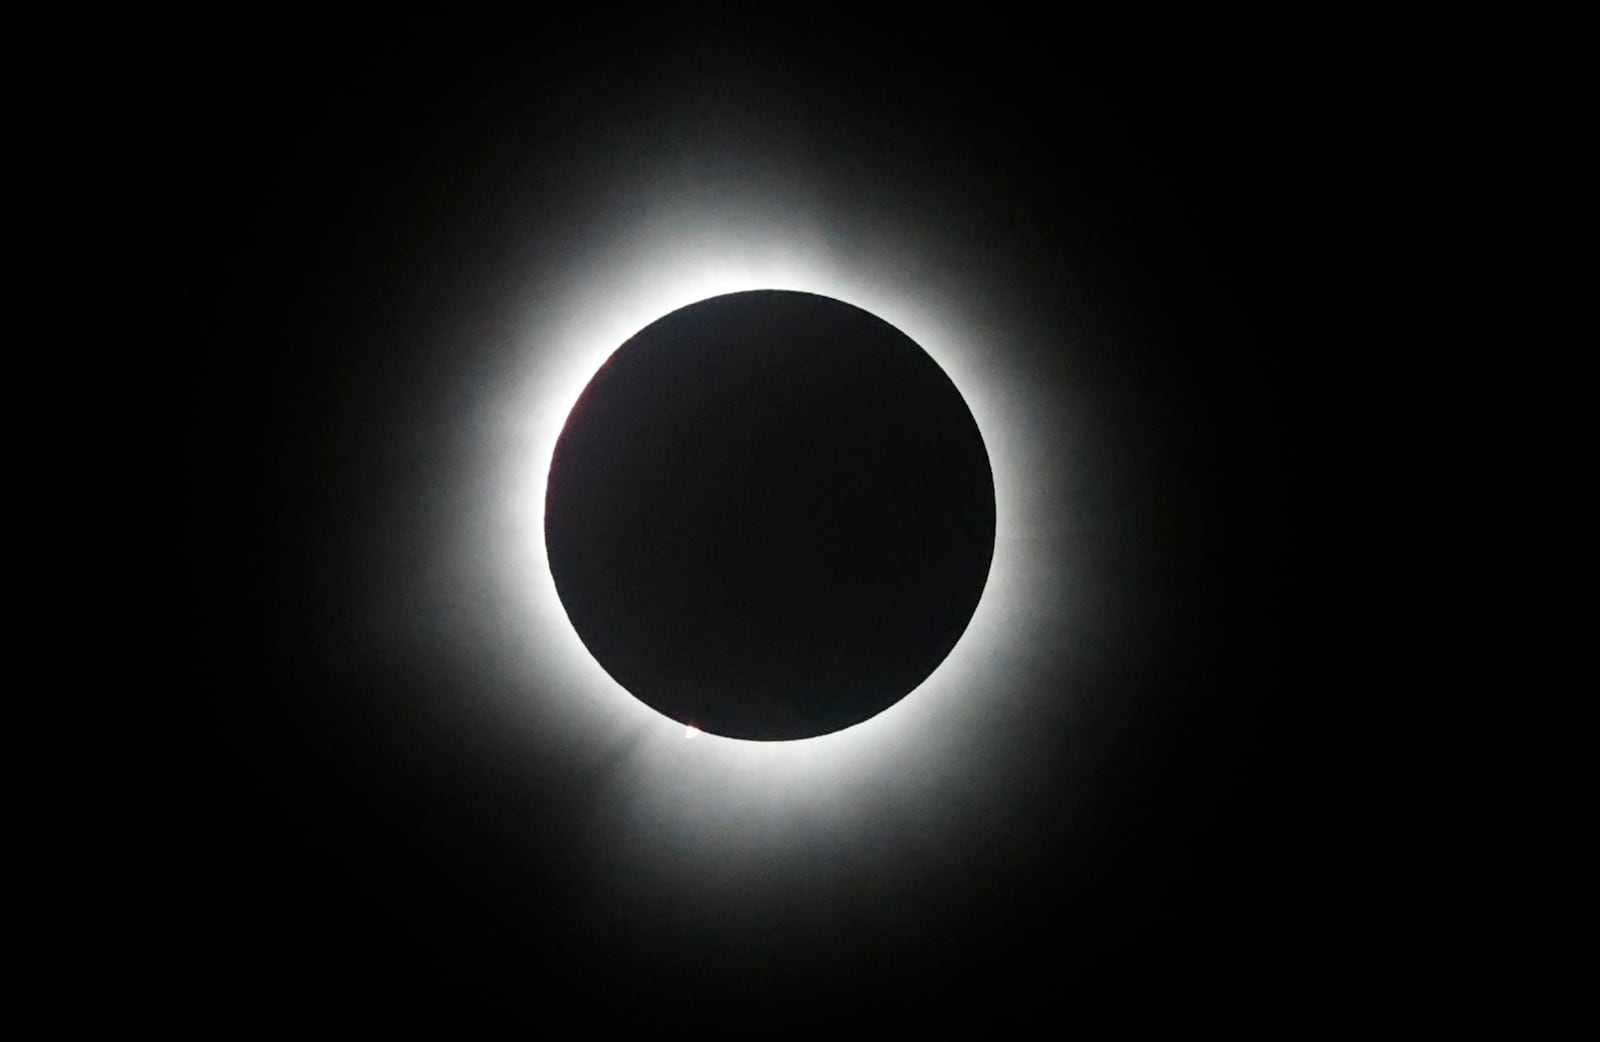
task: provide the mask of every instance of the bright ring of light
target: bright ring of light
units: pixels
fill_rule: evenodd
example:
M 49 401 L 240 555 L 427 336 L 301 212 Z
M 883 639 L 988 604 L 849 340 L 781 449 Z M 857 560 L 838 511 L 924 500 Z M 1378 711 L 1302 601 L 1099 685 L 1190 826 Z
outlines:
M 571 741 L 595 748 L 626 748 L 628 777 L 618 794 L 628 816 L 652 819 L 628 828 L 691 843 L 739 844 L 742 827 L 781 819 L 785 836 L 801 840 L 808 827 L 830 829 L 910 802 L 911 794 L 890 795 L 910 758 L 951 761 L 1008 665 L 1034 652 L 1044 638 L 1035 615 L 1039 575 L 1058 577 L 1067 563 L 1052 540 L 1037 537 L 1053 523 L 1038 505 L 1040 476 L 1060 473 L 1059 452 L 1045 449 L 1029 421 L 1058 407 L 1039 400 L 1026 378 L 1024 346 L 1009 342 L 994 320 L 981 320 L 983 286 L 910 268 L 919 244 L 885 242 L 882 250 L 835 252 L 826 238 L 795 222 L 726 212 L 686 213 L 682 203 L 658 223 L 620 229 L 586 254 L 599 260 L 563 273 L 568 282 L 539 293 L 525 332 L 522 379 L 501 402 L 489 453 L 498 471 L 489 508 L 502 538 L 492 575 L 503 620 L 527 634 L 526 670 L 540 678 L 541 704 L 528 706 L 531 727 L 560 729 Z M 558 436 L 577 397 L 606 358 L 637 331 L 671 310 L 720 294 L 767 287 L 826 295 L 865 309 L 904 331 L 945 370 L 969 404 L 989 452 L 996 494 L 996 543 L 988 584 L 966 632 L 943 664 L 916 691 L 865 723 L 814 739 L 779 743 L 748 742 L 707 735 L 686 743 L 684 726 L 654 712 L 617 685 L 591 657 L 565 616 L 544 554 L 544 486 Z

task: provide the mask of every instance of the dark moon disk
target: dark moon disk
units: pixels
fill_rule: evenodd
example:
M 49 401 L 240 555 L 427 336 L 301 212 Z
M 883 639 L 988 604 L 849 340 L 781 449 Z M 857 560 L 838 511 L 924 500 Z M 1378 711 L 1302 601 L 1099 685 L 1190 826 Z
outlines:
M 545 537 L 556 589 L 575 630 L 602 667 L 628 691 L 661 713 L 703 731 L 741 739 L 782 740 L 817 736 L 852 726 L 888 708 L 924 681 L 947 656 L 969 623 L 987 579 L 995 538 L 995 499 L 990 463 L 974 418 L 955 386 L 929 355 L 896 328 L 860 308 L 819 295 L 766 289 L 714 297 L 669 313 L 631 338 L 602 366 L 577 402 L 558 441 L 548 482 Z

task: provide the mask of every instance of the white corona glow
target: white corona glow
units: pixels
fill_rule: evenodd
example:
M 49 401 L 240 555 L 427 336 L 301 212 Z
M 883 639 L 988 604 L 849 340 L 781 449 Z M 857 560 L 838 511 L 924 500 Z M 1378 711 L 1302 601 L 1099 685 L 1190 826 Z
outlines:
M 684 845 L 685 864 L 704 855 L 706 843 L 734 861 L 781 843 L 785 848 L 862 820 L 917 814 L 917 764 L 957 763 L 962 742 L 989 706 L 1005 672 L 1035 655 L 1058 618 L 1039 618 L 1044 583 L 1059 591 L 1069 565 L 1056 540 L 1037 536 L 1057 526 L 1041 513 L 1064 469 L 1058 444 L 1046 448 L 1036 424 L 1057 409 L 1026 377 L 1026 345 L 1009 341 L 1002 318 L 988 313 L 983 284 L 958 265 L 929 263 L 955 251 L 908 235 L 879 235 L 870 248 L 840 248 L 802 221 L 710 202 L 699 208 L 680 200 L 643 219 L 592 235 L 560 284 L 542 286 L 529 302 L 512 385 L 498 404 L 487 453 L 497 471 L 486 507 L 496 520 L 497 544 L 485 581 L 495 586 L 501 624 L 523 636 L 526 671 L 540 678 L 541 703 L 512 707 L 545 734 L 553 726 L 590 748 L 619 751 L 614 808 L 622 835 Z M 984 439 L 995 481 L 997 540 L 986 588 L 966 631 L 948 657 L 916 690 L 870 720 L 835 733 L 799 741 L 760 742 L 689 733 L 626 692 L 593 659 L 566 618 L 549 568 L 543 535 L 546 482 L 557 440 L 576 399 L 605 360 L 636 332 L 674 310 L 716 295 L 755 289 L 795 290 L 829 296 L 864 309 L 902 330 L 942 367 L 967 401 Z M 651 854 L 656 872 L 671 872 L 672 858 Z

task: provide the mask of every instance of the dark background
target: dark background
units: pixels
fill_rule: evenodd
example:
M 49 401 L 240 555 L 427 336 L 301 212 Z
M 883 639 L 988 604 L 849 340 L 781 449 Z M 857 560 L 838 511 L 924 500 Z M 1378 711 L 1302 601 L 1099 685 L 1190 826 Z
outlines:
M 894 1023 L 1323 1022 L 1419 1008 L 1431 947 L 1413 721 L 1428 701 L 1422 660 L 1423 328 L 1413 313 L 1428 181 L 1428 102 L 1439 90 L 1425 36 L 1391 24 L 991 24 L 799 13 L 735 25 L 609 14 L 494 23 L 281 24 L 242 18 L 107 26 L 70 60 L 61 186 L 72 201 L 90 347 L 63 360 L 73 392 L 60 470 L 71 726 L 60 806 L 60 930 L 49 957 L 83 1015 L 218 1024 L 690 1024 L 689 1030 Z M 662 159 L 736 183 L 792 160 L 825 182 L 834 213 L 901 227 L 934 220 L 971 247 L 972 273 L 1033 338 L 1039 386 L 1093 388 L 1102 472 L 1113 475 L 1096 567 L 1123 615 L 1095 662 L 1093 711 L 1026 735 L 1027 773 L 1007 775 L 1008 831 L 989 836 L 931 896 L 874 918 L 848 886 L 784 897 L 785 914 L 717 932 L 595 913 L 576 846 L 602 801 L 577 750 L 520 763 L 518 739 L 439 717 L 470 670 L 371 668 L 344 644 L 348 618 L 371 610 L 373 581 L 428 554 L 459 484 L 430 438 L 469 417 L 495 348 L 472 338 L 523 274 L 580 263 L 561 248 L 597 209 Z M 1034 671 L 1001 680 L 1030 700 L 1070 697 L 1050 658 L 1072 654 L 1068 639 Z M 1072 355 L 1052 336 L 1064 304 L 1105 350 Z M 912 864 L 890 858 L 863 894 L 916 890 Z M 824 916 L 860 924 L 820 933 L 806 924 Z

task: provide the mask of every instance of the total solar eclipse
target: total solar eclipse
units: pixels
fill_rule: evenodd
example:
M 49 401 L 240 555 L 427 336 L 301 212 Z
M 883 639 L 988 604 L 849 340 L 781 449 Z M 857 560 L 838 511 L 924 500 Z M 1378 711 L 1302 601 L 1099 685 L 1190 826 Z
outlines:
M 594 658 L 621 686 L 658 712 L 699 730 L 741 740 L 794 740 L 832 733 L 870 718 L 899 701 L 929 677 L 957 643 L 979 603 L 995 547 L 995 493 L 989 458 L 972 413 L 950 378 L 926 352 L 897 328 L 856 306 L 808 292 L 759 290 L 717 296 L 674 311 L 645 327 L 614 352 L 580 395 L 557 442 L 546 492 L 545 539 L 555 588 L 573 627 Z

